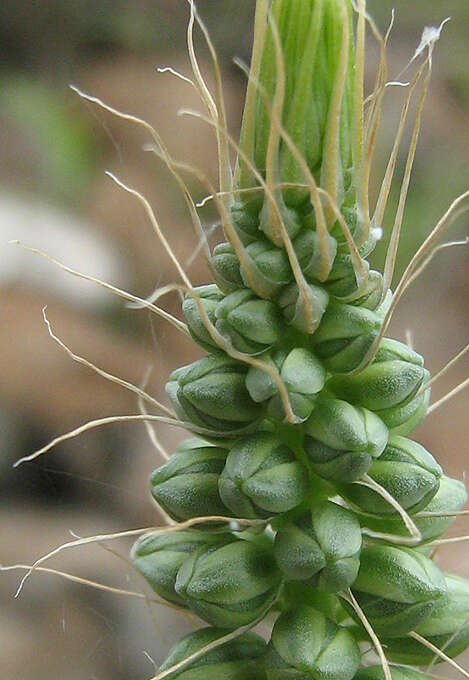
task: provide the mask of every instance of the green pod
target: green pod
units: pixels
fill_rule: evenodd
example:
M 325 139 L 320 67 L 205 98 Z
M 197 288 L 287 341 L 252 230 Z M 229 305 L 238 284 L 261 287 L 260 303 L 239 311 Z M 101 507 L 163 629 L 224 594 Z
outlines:
M 447 595 L 438 601 L 429 617 L 414 630 L 451 658 L 458 656 L 469 646 L 469 582 L 458 576 L 447 574 L 445 579 L 447 587 Z M 432 662 L 435 654 L 417 640 L 408 637 L 382 641 L 386 644 L 389 660 L 411 665 L 426 665 Z M 442 659 L 437 658 L 435 662 L 441 662 Z
M 305 277 L 309 281 L 314 283 L 319 280 L 323 281 L 325 276 L 327 280 L 331 272 L 331 268 L 336 257 L 337 247 L 337 242 L 335 238 L 329 234 L 326 235 L 326 242 L 325 246 L 329 255 L 329 265 L 326 271 L 323 272 L 321 239 L 317 232 L 310 229 L 304 229 L 295 239 L 293 244 L 300 266 Z M 327 287 L 325 282 L 323 287 Z
M 226 465 L 219 479 L 220 498 L 236 516 L 248 518 L 264 518 L 291 510 L 303 502 L 310 490 L 310 483 L 308 473 L 304 465 L 296 459 L 295 454 L 274 434 L 265 432 L 251 435 L 236 442 L 226 460 Z
M 446 583 L 443 575 L 433 562 L 415 549 L 382 545 L 368 547 L 362 550 L 360 558 L 360 569 L 353 588 L 357 600 L 372 626 L 379 635 L 391 637 L 401 637 L 418 626 L 430 615 L 439 599 L 446 595 Z
M 218 491 L 218 481 L 225 464 L 227 453 L 226 449 L 210 445 L 198 440 L 189 440 L 172 455 L 168 462 L 156 469 L 152 474 L 150 480 L 151 492 L 153 497 L 172 519 L 182 521 L 195 517 L 214 515 L 225 516 L 231 514 L 221 500 Z
M 259 298 L 249 289 L 244 288 L 227 295 L 217 306 L 215 312 L 217 330 L 230 341 L 236 350 L 249 354 L 257 354 L 265 351 L 281 340 L 285 333 L 285 326 L 281 315 L 276 305 L 270 301 Z
M 278 350 L 265 359 L 267 363 L 278 370 L 288 392 L 292 409 L 295 415 L 302 420 L 307 419 L 314 407 L 317 396 L 324 386 L 326 375 L 323 365 L 309 350 L 302 348 L 295 348 L 289 352 L 282 350 Z M 267 415 L 282 421 L 285 417 L 284 408 L 275 383 L 269 374 L 256 367 L 249 367 L 246 379 L 246 386 L 251 398 L 258 403 L 267 402 Z
M 208 352 L 212 352 L 216 349 L 220 349 L 216 342 L 212 338 L 202 318 L 196 300 L 190 295 L 187 294 L 182 304 L 182 312 L 192 338 L 202 347 Z M 223 294 L 215 284 L 197 287 L 194 290 L 211 323 L 214 325 L 216 321 L 215 312 L 217 305 L 223 298 Z
M 274 626 L 266 660 L 267 680 L 347 680 L 353 679 L 360 664 L 360 651 L 354 638 L 346 628 L 337 625 L 317 610 L 305 605 L 300 605 L 292 609 L 286 610 L 279 617 Z
M 280 306 L 285 320 L 296 329 L 304 333 L 313 334 L 317 329 L 326 310 L 329 300 L 329 296 L 323 287 L 311 284 L 307 284 L 304 296 L 300 294 L 299 289 L 296 283 L 292 283 L 283 290 L 278 300 Z
M 430 680 L 430 676 L 424 674 L 409 668 L 398 666 L 391 666 L 391 674 L 392 680 Z M 360 670 L 353 680 L 385 680 L 384 672 L 381 665 L 377 666 L 371 666 Z
M 357 368 L 362 361 L 380 330 L 382 322 L 382 318 L 379 312 L 349 304 L 344 304 L 337 302 L 331 302 L 328 307 L 317 330 L 312 338 L 314 350 L 323 361 L 327 369 L 335 373 L 347 373 Z
M 183 530 L 185 531 L 158 533 L 151 532 L 140 537 L 133 546 L 131 553 L 131 558 L 136 568 L 145 578 L 157 594 L 164 599 L 185 607 L 185 599 L 178 595 L 175 590 L 176 577 L 181 566 L 190 555 L 202 547 L 221 545 L 226 541 L 226 537 L 219 534 L 210 534 L 206 532 L 194 530 Z
M 370 469 L 374 458 L 379 458 L 388 443 L 388 430 L 382 421 L 373 412 L 338 399 L 321 399 L 317 403 L 305 426 L 304 448 L 313 469 L 319 476 L 332 481 L 342 483 L 356 481 Z
M 461 510 L 467 500 L 467 492 L 463 482 L 443 475 L 440 479 L 438 491 L 425 508 L 424 513 L 453 513 Z M 376 531 L 397 535 L 408 536 L 409 533 L 400 515 L 380 516 L 375 514 L 359 513 L 359 517 L 362 525 Z M 411 516 L 420 532 L 424 541 L 432 540 L 444 534 L 449 527 L 455 520 L 455 516 L 425 517 Z
M 220 547 L 203 548 L 195 553 L 184 562 L 178 572 L 175 587 L 177 593 L 200 618 L 217 627 L 233 629 L 249 624 L 263 615 L 269 608 L 277 596 L 281 582 L 281 575 L 277 567 L 270 547 L 232 537 L 229 543 Z
M 212 256 L 210 261 L 216 282 L 221 290 L 227 294 L 244 287 L 244 283 L 241 276 L 239 260 L 233 247 L 230 243 L 225 242 L 217 245 L 213 248 Z
M 266 651 L 266 643 L 261 637 L 252 632 L 247 632 L 235 639 L 208 652 L 195 661 L 168 676 L 172 680 L 226 680 L 266 680 L 261 657 Z M 218 628 L 204 628 L 190 633 L 179 640 L 170 650 L 168 656 L 159 669 L 160 672 L 167 670 L 226 634 L 226 630 Z
M 442 470 L 431 454 L 427 452 L 425 448 L 416 442 L 399 436 L 393 436 L 379 459 L 375 461 L 367 473 L 381 486 L 408 512 L 417 512 L 426 507 L 438 491 Z M 351 484 L 341 489 L 344 496 L 356 506 L 359 510 L 369 514 L 388 515 L 397 513 L 394 507 L 389 504 L 383 497 L 371 488 L 361 485 Z
M 362 543 L 362 537 L 359 522 L 352 512 L 330 501 L 325 501 L 313 507 L 310 513 L 299 518 L 294 523 L 281 527 L 277 532 L 274 543 L 274 554 L 280 568 L 288 580 L 308 581 L 309 584 L 324 592 L 338 592 L 351 586 L 355 580 L 359 570 L 359 555 Z
M 223 355 L 212 355 L 180 368 L 172 373 L 166 386 L 166 391 L 172 402 L 178 417 L 183 421 L 188 421 L 196 426 L 224 433 L 228 431 L 243 431 L 254 426 L 263 415 L 261 407 L 252 400 L 244 385 L 247 369 L 244 365 Z
M 403 351 L 403 358 L 390 358 L 394 353 L 388 344 L 378 354 L 373 363 L 356 376 L 335 376 L 330 380 L 328 385 L 333 393 L 339 397 L 357 405 L 370 409 L 377 413 L 390 429 L 396 434 L 407 435 L 420 421 L 424 417 L 426 410 L 425 404 L 428 399 L 428 390 L 417 396 L 418 392 L 429 376 L 428 372 L 424 369 L 421 357 L 414 352 L 410 353 Z

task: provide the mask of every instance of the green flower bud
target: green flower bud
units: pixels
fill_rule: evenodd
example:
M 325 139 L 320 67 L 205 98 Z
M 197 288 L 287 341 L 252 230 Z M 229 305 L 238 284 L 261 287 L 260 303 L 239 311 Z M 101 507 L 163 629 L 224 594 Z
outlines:
M 370 623 L 379 635 L 391 637 L 400 637 L 413 630 L 430 615 L 439 599 L 446 595 L 446 585 L 443 574 L 432 561 L 414 549 L 390 546 L 371 546 L 361 551 L 359 572 L 353 588 L 355 595 Z
M 291 510 L 302 503 L 310 490 L 310 483 L 307 470 L 303 464 L 296 459 L 295 455 L 275 434 L 267 433 L 258 433 L 237 441 L 228 455 L 225 468 L 219 479 L 219 487 L 221 499 L 236 516 L 248 518 L 263 518 Z
M 203 547 L 219 545 L 226 541 L 226 537 L 219 534 L 210 534 L 206 532 L 194 530 L 160 533 L 148 533 L 139 538 L 132 548 L 131 557 L 136 568 L 145 578 L 157 594 L 164 599 L 182 606 L 186 605 L 184 599 L 177 594 L 175 590 L 176 577 L 180 567 L 193 552 Z
M 322 287 L 310 284 L 306 288 L 306 299 L 301 296 L 297 284 L 292 283 L 283 290 L 278 301 L 286 321 L 299 331 L 310 334 L 314 333 L 319 325 L 328 305 L 329 297 L 326 291 Z
M 308 606 L 301 605 L 281 613 L 274 626 L 266 660 L 266 668 L 268 680 L 325 680 L 352 680 L 360 664 L 360 651 L 352 635 L 343 627 L 337 625 L 318 611 Z
M 230 243 L 222 243 L 215 246 L 213 250 L 211 259 L 210 261 L 214 276 L 219 288 L 227 294 L 244 287 L 244 283 L 241 276 L 239 260 L 233 247 Z
M 294 414 L 304 421 L 313 410 L 317 395 L 324 386 L 326 374 L 322 363 L 308 350 L 301 348 L 296 348 L 288 352 L 283 350 L 279 350 L 273 353 L 272 357 L 266 357 L 266 362 L 277 369 L 287 389 Z M 246 386 L 252 399 L 259 403 L 268 400 L 267 412 L 269 416 L 282 420 L 285 416 L 284 409 L 275 383 L 269 374 L 255 367 L 250 367 L 246 379 Z
M 181 521 L 200 516 L 219 515 L 225 516 L 231 514 L 221 500 L 218 491 L 218 480 L 226 462 L 227 450 L 205 443 L 200 440 L 190 440 L 184 447 L 171 456 L 170 460 L 152 473 L 150 480 L 152 496 L 171 518 Z
M 337 302 L 331 302 L 328 307 L 319 326 L 312 339 L 315 351 L 330 371 L 344 373 L 350 372 L 359 366 L 379 332 L 388 301 L 386 300 L 376 311 L 351 304 L 344 304 Z
M 323 478 L 337 482 L 351 482 L 357 480 L 370 469 L 374 458 L 378 458 L 384 450 L 388 441 L 388 430 L 379 417 L 367 409 L 353 406 L 345 401 L 334 399 L 325 399 L 317 402 L 315 408 L 305 426 L 305 436 L 303 445 L 314 471 Z
M 288 579 L 306 581 L 321 591 L 336 592 L 346 589 L 353 584 L 358 573 L 362 537 L 359 522 L 352 512 L 330 501 L 325 501 L 313 507 L 310 514 L 302 516 L 293 523 L 279 529 L 276 535 L 274 545 L 274 554 L 280 568 Z
M 275 599 L 281 583 L 281 577 L 270 548 L 244 540 L 233 538 L 226 545 L 200 550 L 185 561 L 178 571 L 175 588 L 177 593 L 200 618 L 215 626 L 234 629 L 250 623 L 262 615 Z
M 408 668 L 396 666 L 391 666 L 391 674 L 392 680 L 430 680 L 430 676 L 429 676 Z M 377 666 L 371 666 L 360 670 L 353 680 L 385 680 L 385 676 L 381 665 Z
M 202 347 L 209 352 L 213 352 L 214 348 L 219 350 L 220 348 L 212 338 L 202 319 L 196 302 L 192 296 L 187 295 L 184 300 L 182 306 L 182 312 L 192 338 Z M 212 284 L 198 287 L 194 289 L 206 313 L 212 324 L 215 324 L 215 310 L 219 302 L 223 299 L 223 295 L 216 285 Z
M 416 628 L 416 632 L 440 649 L 448 656 L 452 658 L 456 657 L 469 646 L 469 582 L 461 577 L 446 574 L 447 595 L 438 601 L 429 617 Z M 389 659 L 401 663 L 413 665 L 428 665 L 435 656 L 433 652 L 414 639 L 406 637 L 386 641 L 386 645 Z
M 457 480 L 442 475 L 437 493 L 426 506 L 424 512 L 445 513 L 452 513 L 458 511 L 466 504 L 467 494 L 464 484 Z M 370 529 L 381 532 L 397 535 L 408 536 L 409 533 L 400 515 L 386 516 L 366 513 L 356 509 L 359 514 L 361 523 Z M 420 532 L 424 541 L 430 540 L 442 535 L 454 521 L 455 517 L 450 516 L 434 517 L 425 517 L 421 518 L 413 516 L 413 520 Z
M 231 216 L 235 228 L 243 244 L 247 245 L 257 240 L 261 235 L 259 232 L 259 212 L 262 205 L 262 198 L 260 202 L 256 200 L 250 202 L 246 201 L 234 203 L 231 209 Z
M 257 285 L 257 290 L 262 291 L 262 297 L 273 299 L 279 294 L 283 287 L 292 282 L 293 276 L 288 257 L 284 249 L 276 248 L 269 242 L 265 240 L 259 240 L 247 246 L 246 251 L 246 268 L 248 268 L 250 277 L 254 277 Z M 241 274 L 247 287 L 249 278 L 245 271 L 244 264 L 241 268 Z
M 249 354 L 257 354 L 264 351 L 281 340 L 285 332 L 285 327 L 280 313 L 277 306 L 270 301 L 259 298 L 249 289 L 243 288 L 228 295 L 217 306 L 215 312 L 217 330 L 223 335 L 228 338 L 237 350 Z
M 357 375 L 351 376 L 335 376 L 329 381 L 328 386 L 337 396 L 357 405 L 366 407 L 376 412 L 394 434 L 408 435 L 424 416 L 429 395 L 427 391 L 416 397 L 417 393 L 430 374 L 423 367 L 419 355 L 403 351 L 405 358 L 390 359 L 385 357 L 396 355 L 394 348 L 401 343 L 390 344 L 386 341 L 385 347 L 372 364 Z
M 212 355 L 180 368 L 171 374 L 166 389 L 178 416 L 183 421 L 188 421 L 197 426 L 209 429 L 224 431 L 239 430 L 243 431 L 257 422 L 262 415 L 262 409 L 250 397 L 245 386 L 246 366 L 223 355 Z
M 304 275 L 308 281 L 315 282 L 319 279 L 322 273 L 322 262 L 320 242 L 320 238 L 317 232 L 308 229 L 304 231 L 294 239 L 293 245 L 299 262 Z M 331 264 L 336 256 L 337 246 L 337 242 L 335 238 L 328 234 L 327 237 L 327 245 L 330 256 Z M 327 287 L 325 282 L 323 287 Z
M 195 661 L 187 665 L 180 671 L 168 676 L 171 680 L 224 680 L 265 680 L 265 676 L 260 658 L 265 652 L 266 644 L 261 637 L 252 632 L 248 632 L 233 640 L 210 651 Z M 204 628 L 193 632 L 180 639 L 171 649 L 167 658 L 160 668 L 160 672 L 170 668 L 226 634 L 226 630 L 218 628 Z
M 431 454 L 427 452 L 425 448 L 416 442 L 399 436 L 393 436 L 379 459 L 374 462 L 368 473 L 371 477 L 387 491 L 406 511 L 415 512 L 425 508 L 438 491 L 442 470 Z M 365 513 L 383 515 L 395 514 L 397 511 L 381 496 L 371 488 L 360 485 L 353 484 L 345 487 L 342 491 L 346 498 Z

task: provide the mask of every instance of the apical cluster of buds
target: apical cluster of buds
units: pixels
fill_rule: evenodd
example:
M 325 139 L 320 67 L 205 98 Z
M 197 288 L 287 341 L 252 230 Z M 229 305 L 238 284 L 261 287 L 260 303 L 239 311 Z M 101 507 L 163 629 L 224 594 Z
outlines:
M 421 356 L 401 342 L 381 337 L 393 297 L 381 273 L 371 271 L 367 258 L 376 244 L 377 230 L 369 217 L 364 186 L 370 147 L 364 131 L 361 86 L 365 2 L 357 2 L 357 36 L 354 44 L 351 0 L 272 0 L 258 0 L 255 44 L 233 198 L 226 200 L 225 242 L 214 248 L 211 264 L 216 283 L 191 290 L 181 306 L 188 330 L 207 356 L 172 373 L 166 388 L 178 418 L 200 438 L 186 441 L 151 477 L 151 494 L 169 516 L 177 521 L 207 518 L 198 527 L 150 534 L 140 539 L 133 549 L 134 564 L 161 597 L 191 610 L 211 626 L 181 639 L 161 668 L 170 678 L 216 680 L 413 680 L 428 677 L 408 667 L 428 664 L 434 654 L 408 633 L 418 634 L 453 657 L 469 644 L 469 583 L 441 572 L 433 562 L 427 545 L 444 532 L 467 498 L 463 484 L 446 476 L 432 455 L 408 436 L 425 416 L 429 398 L 428 374 Z M 244 629 L 264 619 L 270 610 L 278 614 L 269 644 Z M 373 666 L 363 658 L 358 644 L 371 639 L 382 662 Z M 382 648 L 390 661 L 405 665 L 388 667 Z M 240 628 L 240 637 L 222 638 Z

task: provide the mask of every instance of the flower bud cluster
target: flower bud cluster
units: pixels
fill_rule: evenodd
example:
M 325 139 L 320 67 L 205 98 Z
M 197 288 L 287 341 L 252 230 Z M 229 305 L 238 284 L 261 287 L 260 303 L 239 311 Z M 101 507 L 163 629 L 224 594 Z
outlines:
M 171 373 L 166 388 L 178 419 L 199 438 L 186 441 L 151 477 L 151 493 L 159 505 L 176 522 L 200 518 L 197 529 L 172 529 L 143 536 L 133 547 L 133 562 L 160 597 L 191 610 L 210 626 L 181 639 L 160 669 L 165 671 L 193 654 L 197 657 L 169 676 L 183 680 L 214 679 L 239 680 L 384 680 L 383 666 L 362 666 L 359 642 L 369 641 L 370 625 L 381 641 L 391 662 L 393 680 L 414 680 L 427 677 L 409 667 L 430 663 L 433 655 L 408 633 L 415 631 L 453 657 L 469 645 L 469 583 L 439 571 L 425 545 L 442 535 L 466 500 L 465 485 L 446 476 L 434 457 L 409 436 L 425 416 L 429 399 L 428 374 L 421 356 L 400 342 L 379 335 L 393 295 L 386 291 L 381 274 L 371 270 L 367 260 L 377 240 L 372 229 L 364 240 L 350 169 L 354 154 L 346 133 L 351 127 L 350 106 L 353 96 L 353 61 L 341 72 L 345 79 L 342 103 L 336 112 L 341 122 L 341 135 L 335 149 L 340 176 L 333 187 L 326 152 L 335 153 L 327 140 L 333 126 L 326 113 L 336 105 L 332 82 L 337 75 L 352 4 L 341 0 L 289 2 L 274 0 L 272 8 L 285 53 L 287 97 L 282 118 L 294 137 L 301 128 L 310 145 L 300 149 L 314 181 L 325 185 L 341 214 L 333 216 L 303 188 L 269 191 L 271 171 L 283 181 L 304 183 L 306 173 L 277 139 L 276 167 L 269 169 L 273 140 L 266 137 L 268 108 L 258 102 L 251 168 L 241 157 L 238 179 L 240 198 L 229 207 L 231 228 L 226 230 L 227 241 L 214 248 L 211 264 L 216 283 L 194 288 L 183 301 L 182 312 L 190 334 L 206 356 Z M 311 32 L 310 55 L 324 81 L 305 72 L 294 77 L 288 67 L 295 49 L 289 31 Z M 227 632 L 255 625 L 271 611 L 278 613 L 268 645 L 252 633 L 215 645 Z M 276 47 L 272 30 L 259 73 L 266 92 L 275 99 L 275 87 L 267 56 Z M 315 98 L 313 105 L 297 94 L 298 82 Z M 252 178 L 253 166 L 267 186 Z

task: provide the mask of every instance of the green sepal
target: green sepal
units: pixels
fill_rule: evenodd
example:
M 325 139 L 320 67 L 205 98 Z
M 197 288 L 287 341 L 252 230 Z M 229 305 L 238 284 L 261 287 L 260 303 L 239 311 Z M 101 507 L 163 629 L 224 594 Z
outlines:
M 357 368 L 364 358 L 381 328 L 382 320 L 379 310 L 375 311 L 350 304 L 345 304 L 337 302 L 331 302 L 328 307 L 317 330 L 312 338 L 313 348 L 329 370 L 335 373 L 347 373 Z
M 427 452 L 425 448 L 416 442 L 399 436 L 393 436 L 379 459 L 375 461 L 367 473 L 381 486 L 408 512 L 417 512 L 426 507 L 438 491 L 442 470 L 431 454 Z M 362 485 L 353 484 L 345 486 L 341 489 L 342 494 L 360 510 L 369 514 L 388 515 L 398 513 L 382 496 L 372 489 Z
M 374 458 L 379 458 L 388 443 L 388 430 L 382 421 L 373 412 L 338 399 L 321 399 L 316 403 L 315 408 L 305 425 L 305 436 L 303 445 L 313 470 L 321 477 L 339 483 L 356 481 L 370 469 Z
M 131 553 L 131 558 L 136 568 L 145 578 L 156 593 L 164 599 L 185 607 L 184 598 L 180 597 L 175 590 L 176 577 L 180 567 L 188 557 L 202 546 L 210 546 L 223 544 L 226 539 L 218 534 L 210 534 L 206 532 L 194 530 L 186 530 L 175 532 L 157 533 L 151 532 L 140 537 L 133 546 Z
M 239 260 L 233 247 L 230 243 L 226 242 L 215 246 L 213 250 L 210 262 L 218 287 L 226 294 L 230 293 L 241 288 L 245 287 L 241 276 Z
M 443 575 L 433 562 L 415 549 L 390 546 L 371 546 L 362 550 L 360 558 L 360 569 L 353 587 L 354 592 L 359 603 L 371 624 L 378 634 L 393 637 L 400 637 L 413 630 L 430 615 L 437 601 L 446 594 L 446 583 Z
M 254 280 L 256 292 L 264 298 L 269 299 L 275 299 L 284 287 L 292 281 L 293 275 L 287 254 L 285 250 L 281 248 L 277 248 L 268 241 L 263 239 L 254 242 L 247 246 L 245 253 L 245 258 L 246 262 L 241 267 L 240 271 L 245 286 L 249 287 L 250 280 Z
M 266 643 L 261 637 L 252 632 L 247 632 L 237 638 L 210 651 L 178 672 L 172 673 L 167 677 L 173 680 L 244 680 L 265 680 L 261 656 L 265 653 Z M 159 669 L 160 672 L 167 670 L 216 640 L 226 635 L 226 630 L 219 628 L 202 628 L 183 637 L 171 648 L 167 657 Z
M 312 334 L 316 332 L 328 305 L 329 300 L 329 296 L 323 287 L 311 284 L 306 285 L 305 295 L 302 296 L 296 283 L 292 283 L 283 290 L 278 300 L 280 306 L 286 322 L 298 330 L 305 333 Z
M 216 349 L 220 349 L 209 333 L 201 316 L 196 302 L 193 296 L 187 294 L 182 304 L 182 312 L 192 338 L 202 347 L 208 352 L 212 352 Z M 215 325 L 215 310 L 218 303 L 223 299 L 223 295 L 219 288 L 214 284 L 193 288 L 196 294 L 211 323 Z
M 359 556 L 362 540 L 359 522 L 352 512 L 330 501 L 326 501 L 312 507 L 310 514 L 301 517 L 293 523 L 282 528 L 277 532 L 274 543 L 274 554 L 280 568 L 288 580 L 306 581 L 321 591 L 330 592 L 338 592 L 347 588 L 354 583 L 359 569 Z
M 416 632 L 444 652 L 449 658 L 454 658 L 466 649 L 469 645 L 469 582 L 465 579 L 448 573 L 445 577 L 447 588 L 447 594 L 436 603 L 432 612 L 426 620 L 416 628 Z M 415 639 L 407 637 L 382 641 L 386 644 L 388 658 L 392 661 L 413 665 L 428 665 L 436 655 Z M 442 660 L 437 658 L 437 663 Z
M 232 222 L 243 244 L 246 245 L 258 239 L 261 235 L 259 231 L 259 213 L 262 203 L 262 198 L 259 202 L 257 199 L 250 202 L 240 201 L 233 204 L 230 210 Z
M 153 472 L 150 479 L 151 493 L 154 498 L 170 517 L 178 521 L 183 521 L 193 517 L 215 515 L 228 516 L 230 513 L 220 498 L 218 490 L 218 480 L 226 462 L 227 450 L 206 444 L 188 446 L 174 453 L 168 461 Z
M 326 235 L 326 247 L 329 254 L 329 265 L 326 271 L 323 273 L 322 256 L 321 239 L 318 233 L 310 229 L 305 229 L 295 239 L 293 244 L 300 266 L 305 277 L 310 282 L 315 282 L 319 280 L 324 280 L 324 276 L 328 280 L 333 263 L 335 260 L 337 249 L 337 242 L 335 238 L 329 234 Z M 326 283 L 322 284 L 326 287 Z
M 219 479 L 220 498 L 236 516 L 251 518 L 263 518 L 292 510 L 304 501 L 310 490 L 310 483 L 307 470 L 303 464 L 297 460 L 295 455 L 275 434 L 265 433 L 257 433 L 236 442 L 228 455 L 225 467 Z
M 275 623 L 266 661 L 267 680 L 282 680 L 286 678 L 306 680 L 352 680 L 360 664 L 360 651 L 354 638 L 344 627 L 338 626 L 319 611 L 303 604 L 282 613 Z
M 282 350 L 278 350 L 264 358 L 267 363 L 278 370 L 289 394 L 292 409 L 295 415 L 302 420 L 306 420 L 314 407 L 317 396 L 324 386 L 326 375 L 323 365 L 309 350 L 302 348 L 295 348 L 289 352 Z M 278 420 L 284 420 L 285 412 L 275 383 L 269 374 L 256 367 L 250 367 L 246 379 L 246 386 L 251 397 L 257 402 L 261 403 L 268 400 L 267 411 L 268 415 Z
M 262 416 L 262 408 L 252 400 L 245 386 L 246 366 L 223 355 L 211 355 L 186 366 L 179 368 L 170 375 L 166 390 L 180 419 L 201 427 L 217 431 L 242 431 L 256 423 Z
M 395 434 L 408 434 L 423 416 L 422 405 L 426 398 L 425 392 L 417 397 L 417 392 L 428 377 L 428 373 L 421 365 L 405 360 L 393 359 L 382 361 L 375 361 L 358 375 L 350 376 L 334 376 L 328 383 L 329 389 L 338 397 L 374 411 Z
M 443 475 L 440 479 L 438 491 L 425 508 L 424 512 L 447 513 L 457 512 L 465 505 L 467 498 L 467 492 L 463 482 Z M 364 513 L 358 515 L 362 525 L 376 531 L 397 535 L 408 536 L 409 532 L 400 516 L 383 516 Z M 421 533 L 423 541 L 427 541 L 438 537 L 445 533 L 451 524 L 455 521 L 455 517 L 426 517 L 420 518 L 413 515 L 412 519 Z
M 229 543 L 219 548 L 202 549 L 187 559 L 178 571 L 175 587 L 177 593 L 198 616 L 212 625 L 224 628 L 234 629 L 250 623 L 261 616 L 273 603 L 281 584 L 281 576 L 269 547 L 233 538 Z
M 215 312 L 217 330 L 231 341 L 236 350 L 250 354 L 257 354 L 263 352 L 281 340 L 285 332 L 285 326 L 281 315 L 276 305 L 270 301 L 259 298 L 249 289 L 244 288 L 227 295 L 217 306 Z

